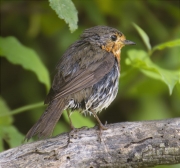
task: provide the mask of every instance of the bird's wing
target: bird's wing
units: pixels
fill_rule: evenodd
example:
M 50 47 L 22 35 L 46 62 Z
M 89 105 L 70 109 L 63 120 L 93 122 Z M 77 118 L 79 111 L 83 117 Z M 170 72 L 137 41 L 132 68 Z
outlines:
M 63 84 L 63 85 L 53 97 L 52 99 L 54 99 L 61 98 L 66 96 L 77 92 L 81 90 L 92 86 L 98 82 L 112 69 L 115 62 L 115 58 L 112 53 L 110 53 L 106 52 L 104 58 L 88 66 L 87 68 L 79 70 L 78 75 Z

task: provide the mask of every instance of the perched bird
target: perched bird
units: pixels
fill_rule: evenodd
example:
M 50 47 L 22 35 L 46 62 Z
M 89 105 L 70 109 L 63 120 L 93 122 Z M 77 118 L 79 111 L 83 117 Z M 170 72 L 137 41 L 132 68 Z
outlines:
M 101 129 L 107 129 L 102 124 L 97 115 L 97 113 L 108 107 L 115 98 L 117 94 L 120 74 L 120 60 L 121 48 L 127 45 L 131 45 L 135 44 L 135 43 L 126 39 L 122 32 L 118 31 L 117 29 L 106 26 L 97 26 L 85 30 L 78 41 L 71 45 L 63 55 L 61 59 L 56 68 L 57 71 L 53 81 L 52 86 L 48 95 L 44 103 L 49 105 L 35 125 L 30 129 L 26 136 L 27 141 L 36 134 L 39 138 L 43 137 L 47 137 L 51 135 L 56 124 L 60 118 L 62 114 L 65 109 L 67 110 L 70 121 L 71 127 L 73 127 L 70 117 L 71 112 L 78 110 L 82 113 L 88 113 L 93 115 L 97 120 Z

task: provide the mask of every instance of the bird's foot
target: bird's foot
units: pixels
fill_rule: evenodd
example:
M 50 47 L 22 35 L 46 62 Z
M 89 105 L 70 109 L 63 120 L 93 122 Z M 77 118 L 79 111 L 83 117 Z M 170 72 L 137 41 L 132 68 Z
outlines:
M 105 127 L 102 123 L 100 124 L 99 125 L 99 129 L 98 138 L 101 143 L 102 141 L 102 132 L 103 130 L 107 130 L 109 128 Z M 106 126 L 106 123 L 105 124 Z
M 103 130 L 107 130 L 108 128 L 102 124 L 99 125 L 100 131 Z M 105 123 L 105 125 L 106 125 L 106 124 Z

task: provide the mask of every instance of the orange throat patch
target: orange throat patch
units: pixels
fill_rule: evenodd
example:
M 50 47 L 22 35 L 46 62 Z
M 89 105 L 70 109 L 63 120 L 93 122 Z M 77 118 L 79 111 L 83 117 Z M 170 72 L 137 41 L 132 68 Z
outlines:
M 119 67 L 120 65 L 120 59 L 121 49 L 120 45 L 111 43 L 109 43 L 105 46 L 102 46 L 102 50 L 103 49 L 109 52 L 112 52 L 114 56 L 117 60 L 118 62 Z

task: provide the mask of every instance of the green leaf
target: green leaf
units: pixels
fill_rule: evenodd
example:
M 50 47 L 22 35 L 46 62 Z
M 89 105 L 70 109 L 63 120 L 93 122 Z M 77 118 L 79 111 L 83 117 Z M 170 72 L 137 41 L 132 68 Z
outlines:
M 80 128 L 84 126 L 91 127 L 92 127 L 96 124 L 89 118 L 89 116 L 86 117 L 79 113 L 80 112 L 74 111 L 71 116 L 71 119 L 73 124 L 75 128 Z M 63 115 L 65 118 L 68 123 L 69 121 L 69 120 L 68 116 L 66 112 L 64 112 Z
M 50 4 L 50 5 L 52 8 L 57 14 L 59 18 L 64 19 L 67 24 L 69 24 L 69 25 L 71 32 L 75 31 L 77 28 L 77 24 L 78 20 L 77 11 L 74 5 L 71 0 L 49 0 Z
M 0 119 L 0 151 L 2 151 L 4 150 L 3 141 L 7 141 L 5 142 L 11 147 L 9 148 L 19 146 L 21 144 L 24 137 L 15 127 L 11 125 L 13 121 L 13 119 L 10 113 L 10 110 L 5 101 L 0 96 L 0 115 L 8 115 L 6 116 L 1 116 Z
M 70 126 L 66 126 L 68 125 L 64 122 L 63 123 L 60 119 L 60 122 L 57 123 L 55 128 L 53 132 L 53 136 L 55 136 L 65 132 L 69 132 L 70 130 Z
M 8 142 L 7 143 L 10 147 L 11 148 L 21 145 L 24 138 L 24 135 L 19 132 L 15 127 L 10 125 L 11 126 L 0 126 L 0 135 L 4 141 Z
M 151 50 L 151 46 L 148 35 L 144 32 L 144 30 L 139 27 L 139 26 L 134 23 L 133 24 L 133 25 L 141 37 L 146 46 L 149 52 Z
M 162 50 L 166 48 L 169 48 L 173 47 L 180 46 L 180 39 L 178 39 L 164 43 L 158 45 L 152 48 L 151 53 L 151 54 L 156 50 Z
M 170 94 L 172 94 L 173 89 L 176 84 L 179 83 L 180 83 L 180 70 L 175 71 L 171 70 L 167 70 L 160 67 L 154 64 L 149 58 L 147 53 L 141 50 L 129 50 L 128 53 L 128 57 L 126 60 L 126 64 L 129 65 L 133 66 L 133 67 L 137 68 L 146 75 L 152 78 L 157 79 L 162 81 L 168 86 Z
M 50 81 L 49 74 L 46 68 L 43 64 L 42 62 L 35 51 L 23 45 L 14 37 L 5 37 L 7 38 L 0 37 L 0 45 L 1 43 L 0 50 L 0 55 L 3 56 L 9 61 L 14 64 L 16 64 L 20 65 L 25 69 L 30 70 L 35 73 L 38 78 L 38 80 L 44 84 L 46 84 L 45 85 L 47 89 L 48 90 L 50 86 Z
M 0 126 L 4 125 L 8 125 L 12 124 L 13 120 L 13 119 L 10 115 L 10 110 L 6 103 L 2 98 L 3 97 L 0 97 Z M 2 115 L 7 115 L 5 116 L 1 116 Z

